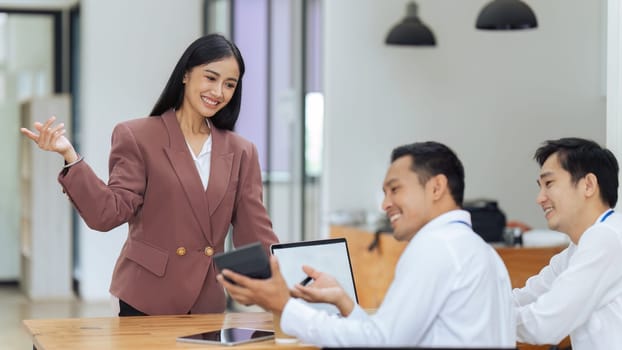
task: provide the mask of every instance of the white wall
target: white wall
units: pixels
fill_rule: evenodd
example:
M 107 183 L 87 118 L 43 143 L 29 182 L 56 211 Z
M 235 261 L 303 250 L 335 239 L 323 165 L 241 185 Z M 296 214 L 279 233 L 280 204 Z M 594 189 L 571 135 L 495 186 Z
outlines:
M 341 0 L 324 2 L 325 165 L 324 195 L 328 197 L 325 211 L 352 209 L 378 210 L 382 182 L 391 150 L 398 145 L 417 141 L 436 140 L 447 144 L 455 150 L 464 163 L 466 172 L 466 198 L 489 197 L 497 200 L 509 219 L 520 220 L 538 228 L 545 225 L 540 209 L 535 205 L 537 166 L 532 159 L 533 151 L 546 139 L 573 136 L 591 138 L 603 144 L 605 140 L 605 20 L 604 1 L 557 0 L 547 1 L 527 1 L 538 17 L 540 27 L 534 31 L 488 32 L 473 29 L 477 14 L 487 0 L 438 1 L 418 0 L 420 17 L 435 33 L 438 45 L 434 48 L 390 47 L 384 44 L 385 37 L 391 27 L 404 17 L 406 1 Z
M 4 8 L 27 9 L 29 8 L 37 10 L 51 10 L 64 9 L 72 6 L 76 4 L 80 0 L 0 0 L 0 6 Z
M 619 162 L 622 163 L 622 72 L 620 59 L 622 59 L 622 8 L 620 5 L 620 0 L 608 0 L 607 5 L 607 12 L 608 16 L 607 21 L 608 26 L 607 33 L 607 128 L 607 146 L 616 156 Z M 622 188 L 618 187 L 618 198 L 622 198 Z M 619 182 L 622 183 L 622 174 L 619 174 Z
M 0 280 L 10 281 L 19 279 L 20 273 L 20 212 L 21 208 L 20 169 L 20 144 L 22 137 L 18 130 L 22 125 L 20 118 L 20 104 L 26 99 L 37 96 L 44 96 L 52 92 L 53 38 L 50 34 L 53 27 L 52 19 L 44 16 L 14 15 L 9 16 L 1 25 L 0 45 L 4 51 L 0 60 L 0 113 L 4 125 L 0 129 L 0 138 L 2 142 L 2 149 L 0 153 L 0 220 Z
M 82 133 L 80 137 L 81 153 L 103 180 L 107 182 L 108 160 L 111 133 L 114 125 L 122 121 L 148 115 L 181 54 L 188 45 L 201 34 L 202 22 L 202 0 L 159 0 L 155 2 L 151 0 L 81 0 L 81 47 L 82 67 L 80 80 L 82 99 L 80 108 Z M 124 225 L 105 234 L 89 230 L 81 220 L 79 233 L 80 269 L 80 295 L 87 300 L 107 298 L 112 271 L 121 246 L 126 237 L 127 227 Z

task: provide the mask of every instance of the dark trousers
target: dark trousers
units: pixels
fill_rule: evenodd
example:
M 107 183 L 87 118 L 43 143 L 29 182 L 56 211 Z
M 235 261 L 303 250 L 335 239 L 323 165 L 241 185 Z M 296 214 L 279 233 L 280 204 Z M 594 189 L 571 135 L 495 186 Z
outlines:
M 148 315 L 138 310 L 132 306 L 123 301 L 123 300 L 119 299 L 120 310 L 119 315 L 120 317 L 131 316 L 148 316 Z M 190 310 L 187 314 L 191 314 Z
M 123 301 L 123 300 L 119 299 L 120 310 L 119 315 L 120 317 L 131 316 L 146 316 L 148 315 L 136 309 L 132 306 Z

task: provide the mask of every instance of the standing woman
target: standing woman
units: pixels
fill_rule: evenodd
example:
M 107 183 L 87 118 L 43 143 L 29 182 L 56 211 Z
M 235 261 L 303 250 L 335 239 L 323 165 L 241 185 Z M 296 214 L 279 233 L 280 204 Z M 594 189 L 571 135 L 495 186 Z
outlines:
M 212 258 L 215 253 L 223 251 L 228 227 L 233 226 L 233 242 L 235 246 L 261 241 L 265 248 L 278 241 L 262 201 L 262 183 L 257 151 L 252 143 L 233 132 L 240 110 L 244 62 L 237 47 L 221 35 L 211 34 L 195 40 L 183 53 L 149 117 L 126 121 L 115 126 L 112 136 L 108 185 L 101 181 L 83 158 L 77 154 L 69 140 L 64 135 L 64 124 L 55 124 L 55 116 L 42 123 L 36 122 L 32 131 L 22 127 L 21 132 L 44 150 L 56 152 L 64 156 L 65 164 L 57 179 L 88 227 L 101 231 L 108 231 L 124 223 L 129 223 L 128 236 L 115 266 L 110 289 L 111 294 L 119 300 L 119 316 L 224 312 L 226 304 L 223 288 L 216 280 L 217 272 Z

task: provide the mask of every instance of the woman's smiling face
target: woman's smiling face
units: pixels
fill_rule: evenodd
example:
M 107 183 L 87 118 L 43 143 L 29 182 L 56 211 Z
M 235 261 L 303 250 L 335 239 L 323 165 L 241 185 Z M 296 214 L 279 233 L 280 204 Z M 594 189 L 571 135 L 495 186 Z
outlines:
M 204 117 L 212 117 L 229 103 L 236 89 L 239 77 L 239 69 L 238 64 L 234 57 L 230 56 L 223 59 L 194 67 L 184 75 L 183 81 L 184 85 L 184 100 L 181 108 L 185 110 L 190 110 Z

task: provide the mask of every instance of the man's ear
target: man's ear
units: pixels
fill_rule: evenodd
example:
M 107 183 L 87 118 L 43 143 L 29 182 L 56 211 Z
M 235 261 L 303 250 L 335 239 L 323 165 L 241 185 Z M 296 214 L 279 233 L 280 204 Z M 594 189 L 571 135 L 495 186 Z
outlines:
M 591 173 L 588 173 L 584 178 L 584 193 L 587 198 L 591 197 L 595 195 L 599 195 L 599 187 L 598 180 L 595 174 Z
M 436 200 L 440 199 L 447 192 L 448 184 L 448 180 L 445 174 L 439 174 L 434 176 L 430 179 L 432 190 L 433 199 Z

